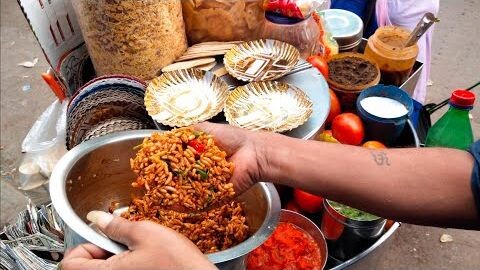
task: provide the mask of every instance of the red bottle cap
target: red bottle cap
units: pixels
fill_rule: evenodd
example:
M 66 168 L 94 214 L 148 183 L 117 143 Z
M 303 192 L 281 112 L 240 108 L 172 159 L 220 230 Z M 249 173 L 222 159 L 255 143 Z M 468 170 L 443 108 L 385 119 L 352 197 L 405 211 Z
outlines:
M 453 92 L 449 101 L 454 105 L 462 107 L 469 107 L 474 105 L 475 99 L 475 94 L 471 92 L 466 90 L 459 89 L 454 91 Z

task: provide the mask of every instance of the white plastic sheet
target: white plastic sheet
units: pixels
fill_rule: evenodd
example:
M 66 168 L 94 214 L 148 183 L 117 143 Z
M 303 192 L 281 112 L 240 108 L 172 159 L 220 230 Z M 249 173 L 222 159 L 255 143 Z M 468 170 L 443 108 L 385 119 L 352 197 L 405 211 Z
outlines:
M 66 118 L 67 102 L 62 103 L 57 99 L 44 111 L 34 124 L 25 138 L 22 144 L 22 152 L 26 153 L 20 168 L 28 164 L 30 168 L 37 166 L 40 168 L 39 172 L 44 178 L 49 178 L 52 172 L 54 167 L 58 161 L 67 151 L 65 144 L 66 130 Z M 29 173 L 20 172 L 20 188 L 26 189 L 40 185 L 38 176 L 33 171 L 30 176 Z

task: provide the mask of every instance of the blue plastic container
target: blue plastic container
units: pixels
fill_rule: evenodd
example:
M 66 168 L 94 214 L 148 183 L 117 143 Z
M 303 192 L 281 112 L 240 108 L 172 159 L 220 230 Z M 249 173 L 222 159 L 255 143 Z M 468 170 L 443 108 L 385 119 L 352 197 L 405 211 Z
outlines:
M 381 84 L 366 89 L 362 91 L 357 100 L 357 108 L 358 114 L 363 121 L 365 126 L 366 140 L 374 140 L 379 141 L 387 145 L 391 145 L 395 143 L 405 128 L 407 121 L 412 114 L 414 109 L 413 102 L 410 96 L 403 90 L 395 86 L 386 86 Z M 367 97 L 383 97 L 395 100 L 403 104 L 407 109 L 408 113 L 400 117 L 394 118 L 384 118 L 378 117 L 369 113 L 361 106 L 360 102 Z

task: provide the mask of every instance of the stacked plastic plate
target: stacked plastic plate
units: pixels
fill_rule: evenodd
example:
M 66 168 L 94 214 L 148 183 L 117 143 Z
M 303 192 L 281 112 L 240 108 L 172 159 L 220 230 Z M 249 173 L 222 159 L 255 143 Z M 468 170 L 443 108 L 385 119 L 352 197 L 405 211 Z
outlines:
M 153 120 L 149 117 L 144 105 L 145 85 L 143 81 L 129 76 L 119 75 L 110 75 L 97 78 L 84 85 L 71 100 L 68 106 L 67 115 L 67 148 L 70 149 L 84 141 L 119 131 L 154 128 Z

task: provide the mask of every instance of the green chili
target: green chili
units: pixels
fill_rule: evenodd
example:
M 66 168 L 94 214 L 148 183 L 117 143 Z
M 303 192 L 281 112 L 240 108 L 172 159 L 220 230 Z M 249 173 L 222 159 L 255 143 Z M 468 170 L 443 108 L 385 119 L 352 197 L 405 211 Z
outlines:
M 206 200 L 207 205 L 208 204 L 212 201 L 213 197 L 211 194 L 209 194 Z
M 204 170 L 197 169 L 196 171 L 200 176 L 202 180 L 204 180 L 208 179 L 208 170 L 206 171 L 202 171 Z

